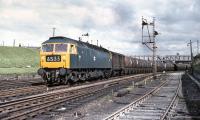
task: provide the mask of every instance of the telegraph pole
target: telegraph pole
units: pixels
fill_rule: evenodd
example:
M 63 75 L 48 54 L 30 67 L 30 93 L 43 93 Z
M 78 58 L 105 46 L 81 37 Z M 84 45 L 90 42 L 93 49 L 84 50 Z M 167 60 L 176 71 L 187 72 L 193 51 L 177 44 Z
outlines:
M 190 45 L 191 58 L 191 71 L 193 75 L 193 57 L 192 44 L 191 39 L 190 42 L 187 44 Z
M 199 40 L 197 40 L 197 56 L 199 53 Z
M 13 41 L 13 47 L 15 47 L 15 38 Z
M 156 78 L 157 70 L 156 57 L 156 48 L 155 35 L 156 37 L 155 30 L 155 18 L 153 18 L 153 24 L 152 22 L 153 28 L 153 36 L 152 34 L 153 38 L 153 68 L 154 66 L 153 70 L 153 74 L 154 78 Z
M 57 28 L 52 28 L 53 30 L 53 38 L 55 35 L 55 29 Z

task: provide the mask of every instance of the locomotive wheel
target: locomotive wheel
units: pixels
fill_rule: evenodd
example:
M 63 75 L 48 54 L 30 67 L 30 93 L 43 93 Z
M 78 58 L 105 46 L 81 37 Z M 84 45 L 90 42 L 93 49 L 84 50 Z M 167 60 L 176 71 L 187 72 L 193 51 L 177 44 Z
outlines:
M 100 78 L 101 80 L 105 78 L 105 75 L 103 74 L 99 76 L 101 77 Z
M 86 79 L 86 74 L 85 73 L 81 73 L 80 75 L 79 73 L 79 78 L 81 81 L 85 81 Z
M 111 74 L 110 71 L 105 71 L 104 74 L 104 75 L 107 80 L 110 76 L 111 78 Z
M 87 71 L 85 74 L 86 80 L 89 80 L 90 78 L 89 73 Z
M 79 80 L 77 72 L 72 72 L 70 75 L 70 81 L 73 82 L 77 82 Z
M 68 84 L 69 80 L 69 75 L 66 75 L 64 79 L 63 80 L 63 84 L 66 85 Z
M 54 83 L 50 80 L 48 80 L 47 83 L 48 86 L 52 86 L 53 84 Z

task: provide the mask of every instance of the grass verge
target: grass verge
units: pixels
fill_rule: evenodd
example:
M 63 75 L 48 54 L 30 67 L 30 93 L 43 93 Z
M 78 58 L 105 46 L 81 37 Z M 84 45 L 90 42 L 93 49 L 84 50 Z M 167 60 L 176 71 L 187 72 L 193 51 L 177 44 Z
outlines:
M 36 68 L 0 68 L 0 74 L 24 74 L 33 73 L 37 73 L 38 67 L 34 67 Z

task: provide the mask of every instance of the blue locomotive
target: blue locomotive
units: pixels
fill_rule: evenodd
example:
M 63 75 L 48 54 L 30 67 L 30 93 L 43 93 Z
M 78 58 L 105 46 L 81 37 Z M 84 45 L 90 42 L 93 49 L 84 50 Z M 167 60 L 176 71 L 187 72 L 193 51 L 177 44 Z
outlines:
M 85 81 L 86 80 L 96 78 L 107 78 L 113 76 L 128 74 L 147 73 L 152 72 L 152 62 L 150 61 L 141 60 L 110 51 L 102 47 L 90 44 L 86 42 L 79 41 L 65 37 L 61 36 L 51 37 L 49 39 L 42 43 L 40 54 L 40 68 L 37 73 L 42 77 L 47 84 L 51 84 L 55 83 L 62 84 L 66 84 L 69 82 Z M 165 68 L 160 64 L 158 64 L 158 70 L 160 71 Z M 167 69 L 171 69 L 171 66 L 167 68 Z

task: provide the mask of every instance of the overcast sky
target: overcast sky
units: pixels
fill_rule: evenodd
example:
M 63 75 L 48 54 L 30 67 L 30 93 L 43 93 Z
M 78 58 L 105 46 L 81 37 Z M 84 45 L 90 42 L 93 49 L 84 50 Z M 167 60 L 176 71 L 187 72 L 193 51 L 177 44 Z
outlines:
M 196 54 L 196 40 L 200 40 L 200 0 L 0 0 L 0 44 L 4 43 L 6 45 L 12 45 L 15 38 L 17 44 L 22 43 L 23 45 L 36 46 L 40 46 L 42 42 L 48 39 L 52 34 L 52 28 L 56 27 L 56 35 L 60 36 L 64 36 L 76 39 L 84 33 L 89 33 L 89 38 L 85 37 L 83 41 L 93 40 L 93 44 L 96 44 L 96 39 L 104 47 L 114 51 L 129 55 L 139 55 L 152 54 L 146 47 L 141 44 L 141 17 L 143 16 L 151 22 L 153 16 L 156 18 L 156 29 L 160 34 L 156 39 L 158 50 L 157 49 L 159 55 L 174 54 L 178 53 L 183 54 L 189 54 L 189 47 L 186 46 L 190 39 L 194 41 L 194 51 Z

